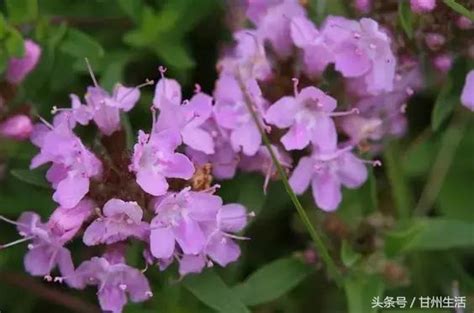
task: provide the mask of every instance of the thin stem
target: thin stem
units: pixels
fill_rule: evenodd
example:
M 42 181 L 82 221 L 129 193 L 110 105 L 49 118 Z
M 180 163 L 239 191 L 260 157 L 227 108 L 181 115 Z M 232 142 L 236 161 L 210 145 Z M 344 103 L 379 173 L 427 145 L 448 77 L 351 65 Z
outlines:
M 240 86 L 243 92 L 245 99 L 245 103 L 263 139 L 265 145 L 269 152 L 273 162 L 288 194 L 298 213 L 300 218 L 313 241 L 315 247 L 319 252 L 323 261 L 326 265 L 330 274 L 333 278 L 338 286 L 343 286 L 343 277 L 331 256 L 322 238 L 322 237 L 314 227 L 304 209 L 290 185 L 284 169 L 278 160 L 268 137 L 265 132 L 254 109 L 255 104 L 240 77 L 238 77 Z
M 458 111 L 442 138 L 438 154 L 430 173 L 426 184 L 423 190 L 415 209 L 415 215 L 421 216 L 426 214 L 433 206 L 442 187 L 449 170 L 468 124 L 468 119 L 465 114 Z
M 469 10 L 461 4 L 458 3 L 454 0 L 443 0 L 444 3 L 454 11 L 468 18 L 472 21 L 474 21 L 474 12 Z
M 387 173 L 389 181 L 391 186 L 392 194 L 398 214 L 399 219 L 403 220 L 407 219 L 410 215 L 410 210 L 413 206 L 413 201 L 412 196 L 409 189 L 402 171 L 400 160 L 400 153 L 397 142 L 392 142 L 387 145 L 384 154 L 385 167 L 387 168 Z

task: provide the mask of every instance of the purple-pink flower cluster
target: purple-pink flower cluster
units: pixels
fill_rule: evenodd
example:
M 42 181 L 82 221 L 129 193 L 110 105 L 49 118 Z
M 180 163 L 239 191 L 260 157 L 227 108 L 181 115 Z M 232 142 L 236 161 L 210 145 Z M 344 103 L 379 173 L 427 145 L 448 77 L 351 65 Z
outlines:
M 226 266 L 240 257 L 240 249 L 235 240 L 248 239 L 236 234 L 244 229 L 250 215 L 241 204 L 227 204 L 215 193 L 219 186 L 211 186 L 212 176 L 205 177 L 206 183 L 197 185 L 199 165 L 192 162 L 184 152 L 188 149 L 202 153 L 214 154 L 217 143 L 214 133 L 208 129 L 214 108 L 212 97 L 199 90 L 189 101 L 181 99 L 181 88 L 177 82 L 164 77 L 164 70 L 160 68 L 162 77 L 156 86 L 152 107 L 153 123 L 150 131 L 139 130 L 137 141 L 132 151 L 128 151 L 120 138 L 123 132 L 119 115 L 131 110 L 140 98 L 139 87 L 116 86 L 111 95 L 98 85 L 93 75 L 94 86 L 88 88 L 83 104 L 77 95 L 71 95 L 71 108 L 53 108 L 54 117 L 51 124 L 45 120 L 34 126 L 30 141 L 40 149 L 31 162 L 32 169 L 48 165 L 46 178 L 54 190 L 52 198 L 59 206 L 44 224 L 35 212 L 24 212 L 17 221 L 0 218 L 15 225 L 22 239 L 2 246 L 2 248 L 27 241 L 29 250 L 24 260 L 26 270 L 32 275 L 43 276 L 47 281 L 66 282 L 70 287 L 81 289 L 89 285 L 95 285 L 101 308 L 106 311 L 121 312 L 128 300 L 135 302 L 145 301 L 153 295 L 144 272 L 127 264 L 126 253 L 131 244 L 138 241 L 144 243 L 143 266 L 147 268 L 156 265 L 161 271 L 177 260 L 181 277 L 215 265 Z M 86 247 L 101 246 L 103 253 L 75 266 L 68 244 L 78 237 Z M 93 122 L 100 133 L 101 149 L 86 144 L 76 133 L 76 127 L 89 125 Z M 57 267 L 61 276 L 52 276 Z M 143 85 L 151 85 L 152 80 Z
M 165 77 L 165 69 L 161 67 L 151 106 L 152 124 L 149 130 L 140 129 L 132 149 L 126 148 L 122 117 L 136 106 L 141 96 L 140 87 L 155 84 L 152 80 L 134 88 L 117 84 L 111 93 L 100 86 L 91 71 L 93 83 L 82 98 L 71 93 L 71 108 L 53 108 L 54 119 L 31 126 L 27 116 L 18 115 L 0 123 L 0 135 L 21 139 L 29 137 L 40 152 L 31 160 L 31 169 L 49 166 L 45 177 L 54 190 L 52 198 L 58 205 L 45 224 L 34 212 L 24 212 L 16 222 L 0 216 L 4 221 L 15 224 L 22 238 L 3 247 L 28 241 L 28 251 L 24 260 L 26 270 L 33 275 L 81 289 L 89 285 L 96 286 L 100 305 L 106 311 L 121 312 L 127 301 L 142 302 L 153 295 L 144 272 L 127 264 L 126 255 L 132 243 L 141 242 L 143 246 L 143 265 L 164 270 L 176 260 L 181 277 L 217 264 L 224 267 L 238 259 L 240 250 L 237 240 L 248 239 L 239 235 L 253 214 L 237 203 L 225 204 L 216 193 L 219 185 L 211 185 L 212 179 L 232 179 L 238 171 L 256 172 L 265 176 L 264 192 L 271 179 L 276 178 L 276 169 L 269 148 L 289 175 L 289 183 L 296 194 L 304 194 L 310 187 L 316 206 L 325 211 L 335 211 L 343 199 L 343 188 L 355 189 L 361 187 L 368 178 L 367 164 L 378 167 L 382 162 L 372 159 L 382 148 L 384 138 L 402 136 L 407 129 L 406 103 L 415 92 L 423 87 L 420 64 L 416 57 L 402 51 L 391 29 L 370 18 L 352 19 L 330 15 L 318 26 L 311 20 L 298 0 L 253 0 L 247 2 L 246 15 L 252 27 L 235 30 L 233 35 L 234 43 L 220 58 L 217 65 L 219 75 L 212 93 L 207 94 L 197 84 L 192 98 L 183 100 L 181 86 L 176 80 Z M 449 71 L 453 60 L 444 49 L 447 39 L 442 33 L 432 31 L 423 35 L 423 44 L 432 52 L 434 65 L 441 72 Z M 6 78 L 17 85 L 36 64 L 40 50 L 28 40 L 24 59 L 12 60 Z M 79 263 L 73 261 L 68 244 L 79 237 L 86 247 L 98 246 L 100 254 Z M 474 72 L 470 70 L 460 99 L 463 105 L 474 111 Z M 409 1 L 413 12 L 421 14 L 435 10 L 437 1 Z M 92 144 L 79 136 L 78 127 L 96 128 L 100 134 Z M 368 13 L 375 4 L 370 1 L 355 1 L 355 5 L 361 13 Z M 458 23 L 461 30 L 473 26 L 464 20 Z M 270 139 L 269 147 L 264 144 L 261 129 Z M 52 277 L 56 267 L 62 275 Z

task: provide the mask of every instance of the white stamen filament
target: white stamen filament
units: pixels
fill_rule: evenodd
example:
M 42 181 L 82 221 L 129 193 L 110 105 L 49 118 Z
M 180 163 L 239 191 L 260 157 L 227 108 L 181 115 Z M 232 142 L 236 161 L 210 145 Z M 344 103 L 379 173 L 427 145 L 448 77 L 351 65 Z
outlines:
M 99 86 L 97 82 L 96 78 L 94 74 L 91 66 L 89 62 L 88 58 L 85 58 L 86 65 L 88 69 L 90 76 L 96 88 L 97 87 Z
M 16 240 L 7 244 L 1 245 L 0 244 L 0 249 L 4 249 L 21 243 L 28 241 L 34 238 L 34 236 L 29 236 L 31 237 L 27 237 Z
M 359 114 L 360 112 L 361 111 L 357 108 L 354 108 L 349 111 L 331 112 L 333 113 L 328 114 L 329 116 L 334 117 L 338 117 L 350 115 L 355 114 Z

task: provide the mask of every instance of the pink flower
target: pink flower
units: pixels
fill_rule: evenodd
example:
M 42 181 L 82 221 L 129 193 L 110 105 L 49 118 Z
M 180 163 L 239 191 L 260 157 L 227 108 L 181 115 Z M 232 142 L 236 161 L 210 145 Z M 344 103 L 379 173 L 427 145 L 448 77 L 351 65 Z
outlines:
M 117 199 L 111 199 L 104 205 L 103 210 L 104 216 L 98 218 L 88 226 L 84 233 L 83 238 L 84 243 L 88 246 L 103 244 L 112 244 L 116 242 L 122 241 L 130 237 L 134 237 L 140 239 L 145 240 L 149 227 L 148 223 L 142 221 L 143 216 L 143 212 L 136 202 L 127 202 Z
M 53 185 L 56 190 L 52 198 L 64 208 L 71 208 L 76 206 L 79 202 L 89 191 L 90 179 L 101 175 L 102 169 L 102 165 L 99 159 L 83 145 L 80 139 L 73 133 L 68 124 L 67 120 L 59 122 L 50 128 L 38 127 L 32 135 L 32 141 L 38 145 L 41 149 L 40 153 L 33 158 L 31 162 L 30 168 L 36 168 L 44 164 L 51 162 L 53 163 L 47 174 L 47 178 Z
M 200 92 L 192 96 L 191 100 L 182 105 L 173 103 L 168 101 L 162 101 L 160 108 L 160 113 L 155 127 L 155 131 L 159 132 L 163 130 L 173 130 L 181 135 L 183 143 L 196 150 L 209 154 L 214 153 L 214 144 L 212 136 L 202 127 L 205 122 L 212 115 L 212 98 L 204 93 Z
M 222 75 L 216 83 L 214 95 L 216 102 L 214 109 L 215 118 L 219 126 L 230 131 L 230 142 L 235 152 L 241 151 L 246 155 L 254 155 L 258 150 L 261 144 L 262 138 L 245 102 L 246 100 L 237 80 L 237 79 L 229 75 Z M 258 115 L 262 114 L 266 105 L 257 82 L 253 79 L 245 82 L 247 88 L 256 106 L 254 109 Z
M 137 182 L 144 191 L 152 195 L 157 196 L 164 195 L 167 191 L 169 186 L 166 180 L 167 177 L 173 178 L 190 179 L 195 171 L 193 164 L 184 154 L 174 152 L 181 142 L 181 138 L 177 132 L 171 129 L 167 129 L 160 132 L 154 132 L 149 135 L 140 130 L 138 138 L 138 142 L 135 146 L 130 170 L 136 173 L 137 177 Z
M 50 225 L 41 223 L 40 216 L 33 212 L 23 212 L 16 222 L 11 221 L 5 218 L 0 216 L 1 219 L 8 222 L 16 225 L 18 231 L 23 238 L 14 242 L 1 246 L 1 248 L 6 248 L 22 242 L 31 241 L 28 245 L 29 250 L 25 256 L 24 261 L 25 270 L 34 276 L 43 276 L 48 280 L 52 279 L 50 275 L 51 271 L 57 266 L 63 276 L 71 277 L 74 271 L 74 267 L 71 257 L 70 251 L 64 247 L 65 243 L 70 239 L 70 236 L 60 232 L 58 233 L 54 232 Z M 67 284 L 72 284 L 73 280 L 66 279 Z
M 366 90 L 373 95 L 393 90 L 396 62 L 395 57 L 391 49 L 391 41 L 388 35 L 381 29 L 376 21 L 368 18 L 362 18 L 359 22 L 340 17 L 329 16 L 326 20 L 322 30 L 326 43 L 330 48 L 334 56 L 335 69 L 347 78 L 361 78 L 365 83 Z
M 148 281 L 144 274 L 139 270 L 120 262 L 116 263 L 104 257 L 93 257 L 92 259 L 83 262 L 77 269 L 74 275 L 78 277 L 78 288 L 84 288 L 88 285 L 95 285 L 99 288 L 97 294 L 101 308 L 105 311 L 115 313 L 121 313 L 127 301 L 127 296 L 133 302 L 143 302 L 150 298 L 152 295 Z
M 325 37 L 319 32 L 311 21 L 307 17 L 301 16 L 296 16 L 291 21 L 291 37 L 295 45 L 303 50 L 304 54 L 304 71 L 310 75 L 318 75 L 322 73 L 329 64 L 334 62 L 334 54 L 328 45 L 327 45 Z
M 25 78 L 36 66 L 38 62 L 41 55 L 41 48 L 36 43 L 28 39 L 24 41 L 24 56 L 20 58 L 14 58 L 10 59 L 8 65 L 6 73 L 6 79 L 9 83 L 14 84 L 18 84 L 22 82 Z
M 203 152 L 195 150 L 189 147 L 186 150 L 186 154 L 192 161 L 196 165 L 202 166 L 208 163 L 212 164 L 212 175 L 218 179 L 229 179 L 234 177 L 239 161 L 239 153 L 235 152 L 230 142 L 230 137 L 229 130 L 224 129 L 217 124 L 216 119 L 212 117 L 202 125 L 204 129 L 206 129 L 213 139 L 215 148 L 213 154 L 207 154 Z
M 151 222 L 150 249 L 153 256 L 160 259 L 166 259 L 173 256 L 175 249 L 175 243 L 177 243 L 184 254 L 199 254 L 206 245 L 206 238 L 200 222 L 211 221 L 215 220 L 218 211 L 222 205 L 222 200 L 217 196 L 203 192 L 192 192 L 187 188 L 178 193 L 169 195 L 156 205 L 155 210 L 156 215 Z
M 267 111 L 265 115 L 265 120 L 269 123 L 275 125 L 280 128 L 290 128 L 288 132 L 282 137 L 281 141 L 287 150 L 300 150 L 305 148 L 310 142 L 324 148 L 328 143 L 332 143 L 337 137 L 336 129 L 331 116 L 336 107 L 336 100 L 315 87 L 307 87 L 298 92 L 294 97 L 286 96 L 274 103 Z
M 117 84 L 114 89 L 112 95 L 98 85 L 88 88 L 85 97 L 86 105 L 81 104 L 79 97 L 71 93 L 72 111 L 72 116 L 74 120 L 82 125 L 87 125 L 90 120 L 94 120 L 99 129 L 103 134 L 108 136 L 120 129 L 120 111 L 128 112 L 135 106 L 140 96 L 140 90 L 136 87 L 127 87 Z
M 234 33 L 234 38 L 237 44 L 236 45 L 232 52 L 220 60 L 217 67 L 222 75 L 239 75 L 246 79 L 252 79 L 265 80 L 271 77 L 272 71 L 271 65 L 265 51 L 263 39 L 254 31 L 248 30 L 243 30 Z
M 292 51 L 292 45 L 293 45 L 290 34 L 290 25 L 292 17 L 301 16 L 305 16 L 305 11 L 297 0 L 283 0 L 281 3 L 274 6 L 269 7 L 264 15 L 262 16 L 257 25 L 257 31 L 258 37 L 270 43 L 276 54 L 283 58 L 288 57 Z
M 341 186 L 345 186 L 349 188 L 357 188 L 361 186 L 367 178 L 367 170 L 363 162 L 350 152 L 351 146 L 338 150 L 335 146 L 334 149 L 326 151 L 316 150 L 311 156 L 301 158 L 297 166 L 294 170 L 289 181 L 292 188 L 298 194 L 302 194 L 308 187 L 311 184 L 314 199 L 317 206 L 325 211 L 335 211 L 342 200 Z

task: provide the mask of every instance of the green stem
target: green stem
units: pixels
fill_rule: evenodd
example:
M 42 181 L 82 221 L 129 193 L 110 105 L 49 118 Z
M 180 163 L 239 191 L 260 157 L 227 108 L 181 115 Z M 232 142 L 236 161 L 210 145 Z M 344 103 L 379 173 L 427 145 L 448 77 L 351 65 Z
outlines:
M 462 111 L 459 111 L 454 117 L 451 124 L 443 135 L 439 151 L 425 186 L 415 209 L 415 215 L 421 216 L 426 214 L 433 206 L 442 187 L 449 170 L 468 124 L 468 119 Z
M 392 193 L 399 219 L 404 220 L 410 216 L 410 210 L 413 206 L 413 200 L 411 194 L 404 177 L 400 161 L 401 157 L 397 142 L 392 142 L 387 145 L 384 154 L 384 164 L 387 171 L 388 178 L 391 186 Z
M 304 225 L 321 257 L 328 269 L 328 271 L 339 287 L 343 286 L 343 277 L 331 256 L 322 238 L 322 237 L 314 227 L 304 209 L 290 185 L 284 169 L 278 160 L 269 139 L 264 130 L 254 109 L 256 106 L 243 82 L 239 79 L 239 83 L 245 98 L 245 103 L 263 139 L 265 145 L 269 152 L 274 164 L 286 190 L 298 213 L 300 218 Z
M 454 11 L 468 18 L 472 21 L 474 21 L 474 12 L 472 11 L 470 11 L 462 5 L 458 3 L 454 0 L 443 0 L 444 3 Z

